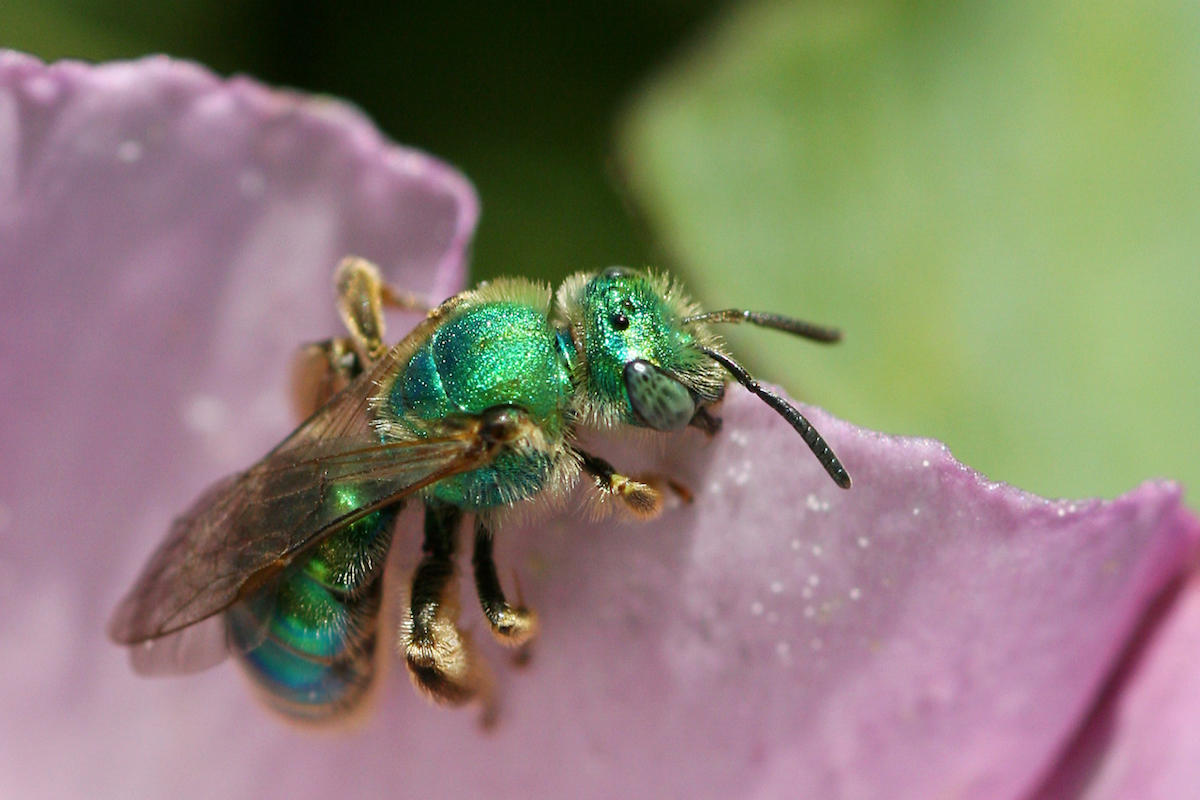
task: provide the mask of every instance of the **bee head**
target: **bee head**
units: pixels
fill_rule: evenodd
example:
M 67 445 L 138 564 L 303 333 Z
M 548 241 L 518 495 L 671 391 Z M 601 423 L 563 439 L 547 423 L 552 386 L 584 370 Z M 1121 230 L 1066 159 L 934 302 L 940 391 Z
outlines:
M 665 277 L 620 267 L 611 267 L 599 273 L 573 276 L 559 294 L 560 313 L 567 320 L 576 351 L 575 382 L 579 390 L 580 414 L 588 422 L 604 427 L 624 423 L 668 432 L 686 427 L 701 407 L 716 401 L 722 394 L 726 378 L 722 368 L 700 349 L 720 345 L 704 324 L 684 322 L 696 310 L 677 285 Z
M 572 375 L 576 391 L 575 416 L 584 424 L 602 428 L 624 423 L 664 431 L 678 431 L 692 424 L 712 432 L 715 422 L 705 409 L 722 397 L 727 380 L 734 378 L 785 418 L 804 439 L 837 484 L 848 489 L 851 480 L 830 449 L 794 406 L 762 387 L 727 352 L 708 324 L 748 322 L 824 342 L 838 341 L 839 331 L 773 314 L 734 309 L 704 313 L 686 297 L 681 287 L 664 276 L 612 266 L 598 273 L 576 275 L 564 282 L 557 299 L 559 316 L 567 323 L 573 348 Z

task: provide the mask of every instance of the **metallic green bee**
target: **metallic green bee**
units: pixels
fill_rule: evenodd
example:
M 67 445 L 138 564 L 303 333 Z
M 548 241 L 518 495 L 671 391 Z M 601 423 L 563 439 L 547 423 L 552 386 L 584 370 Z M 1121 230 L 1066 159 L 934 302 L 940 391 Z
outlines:
M 465 513 L 475 516 L 473 577 L 492 634 L 505 645 L 520 646 L 535 636 L 535 612 L 506 601 L 492 556 L 493 528 L 504 510 L 536 498 L 562 498 L 584 472 L 595 495 L 644 518 L 659 513 L 663 482 L 630 478 L 575 443 L 576 429 L 607 430 L 624 425 L 669 432 L 693 426 L 713 435 L 720 425 L 708 408 L 721 399 L 730 376 L 770 405 L 799 433 L 837 485 L 849 489 L 850 477 L 830 448 L 796 408 L 760 385 L 722 349 L 709 324 L 749 322 L 825 342 L 837 341 L 838 331 L 774 315 L 737 310 L 701 312 L 667 278 L 620 268 L 573 276 L 558 291 L 552 312 L 550 289 L 521 279 L 502 279 L 456 295 L 432 310 L 408 336 L 390 349 L 384 345 L 383 307 L 415 305 L 382 282 L 376 268 L 361 259 L 346 259 L 337 270 L 338 306 L 351 336 L 311 346 L 304 351 L 298 396 L 307 420 L 257 464 L 210 487 L 174 525 L 110 620 L 110 636 L 131 649 L 135 667 L 144 672 L 201 669 L 233 651 L 270 705 L 293 718 L 318 721 L 339 717 L 362 704 L 385 647 L 378 646 L 384 566 L 397 513 L 411 499 L 424 504 L 424 545 L 399 628 L 399 644 L 414 682 L 436 700 L 457 704 L 487 693 L 487 673 L 458 629 L 451 589 L 456 534 Z

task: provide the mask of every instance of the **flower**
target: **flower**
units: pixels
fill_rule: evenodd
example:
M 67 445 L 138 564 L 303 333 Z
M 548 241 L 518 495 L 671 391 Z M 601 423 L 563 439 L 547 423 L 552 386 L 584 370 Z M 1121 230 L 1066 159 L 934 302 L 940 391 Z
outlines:
M 991 482 L 954 460 L 942 444 L 866 432 L 816 409 L 805 409 L 853 473 L 854 489 L 839 491 L 778 417 L 740 389 L 730 389 L 723 432 L 711 441 L 691 430 L 663 454 L 609 446 L 614 462 L 666 469 L 696 490 L 696 500 L 644 525 L 587 521 L 570 512 L 501 533 L 497 558 L 517 570 L 526 599 L 541 612 L 544 629 L 531 665 L 518 671 L 485 642 L 502 694 L 499 725 L 484 732 L 475 714 L 434 708 L 410 690 L 399 669 L 384 677 L 374 715 L 359 728 L 328 737 L 285 725 L 260 707 L 231 666 L 180 679 L 142 680 L 103 635 L 104 620 L 171 519 L 212 479 L 250 464 L 290 429 L 286 373 L 296 344 L 337 334 L 330 275 L 344 253 L 368 256 L 401 286 L 437 300 L 461 287 L 477 200 L 462 176 L 426 155 L 385 143 L 361 114 L 337 102 L 268 90 L 247 79 L 221 80 L 199 67 L 162 58 L 96 66 L 0 57 L 0 341 L 3 480 L 0 486 L 0 698 L 0 795 L 17 797 L 413 795 L 515 797 L 1066 797 L 1179 796 L 1200 778 L 1199 746 L 1186 736 L 1200 705 L 1200 683 L 1190 665 L 1200 639 L 1200 588 L 1188 569 L 1200 545 L 1200 527 L 1172 483 L 1147 483 L 1115 501 L 1049 501 Z M 412 513 L 402 518 L 391 569 L 398 575 L 418 557 Z M 473 604 L 464 597 L 464 626 L 483 631 Z

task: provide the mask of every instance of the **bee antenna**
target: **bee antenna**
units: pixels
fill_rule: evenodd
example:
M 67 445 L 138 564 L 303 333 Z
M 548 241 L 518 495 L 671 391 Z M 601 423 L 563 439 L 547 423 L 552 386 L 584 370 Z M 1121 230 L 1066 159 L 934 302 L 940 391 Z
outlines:
M 851 479 L 843 465 L 823 438 L 801 413 L 801 412 L 783 398 L 760 385 L 738 362 L 718 351 L 701 345 L 700 350 L 722 366 L 743 386 L 761 399 L 787 421 L 797 431 L 829 475 L 838 486 L 844 489 L 850 489 Z
M 841 340 L 842 335 L 839 329 L 807 322 L 777 314 L 739 309 L 727 309 L 716 311 L 698 313 L 684 318 L 682 322 L 737 323 L 748 322 L 755 325 L 782 331 L 823 343 L 833 343 Z

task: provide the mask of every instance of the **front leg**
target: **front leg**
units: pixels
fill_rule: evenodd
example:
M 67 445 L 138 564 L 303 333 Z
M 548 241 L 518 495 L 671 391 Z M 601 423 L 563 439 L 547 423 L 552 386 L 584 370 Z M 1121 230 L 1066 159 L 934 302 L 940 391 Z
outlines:
M 610 498 L 620 501 L 629 512 L 642 519 L 652 519 L 662 512 L 663 496 L 661 487 L 665 485 L 685 503 L 692 503 L 693 495 L 684 485 L 672 479 L 656 475 L 643 476 L 644 480 L 637 480 L 619 472 L 606 460 L 576 448 L 582 468 L 592 477 L 602 499 Z
M 410 606 L 400 630 L 400 646 L 405 656 L 414 683 L 437 701 L 456 705 L 467 702 L 482 692 L 486 698 L 489 682 L 487 672 L 474 661 L 469 639 L 457 627 L 458 608 L 454 588 L 454 553 L 456 536 L 462 514 L 457 508 L 443 506 L 426 506 L 424 556 L 413 577 Z
M 499 581 L 493 556 L 493 534 L 481 520 L 476 519 L 473 563 L 477 592 L 485 615 L 496 639 L 507 646 L 517 647 L 530 641 L 537 634 L 537 614 L 520 603 L 515 608 L 508 603 Z

